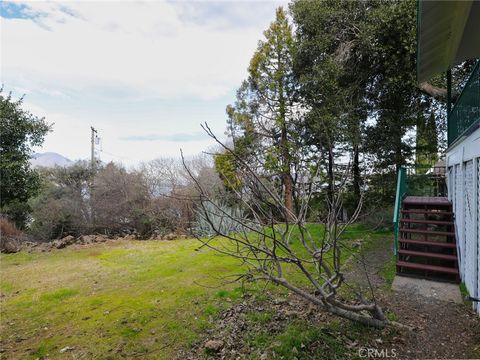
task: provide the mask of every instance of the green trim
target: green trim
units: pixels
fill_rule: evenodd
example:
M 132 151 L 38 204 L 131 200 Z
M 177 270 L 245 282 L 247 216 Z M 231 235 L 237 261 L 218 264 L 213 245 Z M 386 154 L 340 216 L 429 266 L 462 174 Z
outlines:
M 394 230 L 394 247 L 393 251 L 395 256 L 398 256 L 398 243 L 400 224 L 400 213 L 402 201 L 407 192 L 406 169 L 403 165 L 398 171 L 397 180 L 397 185 L 395 203 L 394 214 L 393 218 Z
M 476 64 L 474 65 L 472 70 L 470 73 L 467 81 L 455 103 L 453 109 L 452 107 L 452 112 L 455 108 L 455 107 L 460 100 L 463 94 L 469 83 L 473 77 L 474 74 L 477 69 L 478 66 L 479 68 L 480 63 L 480 59 L 478 59 Z
M 449 138 L 450 136 L 451 131 L 450 126 L 450 115 L 452 108 L 452 73 L 450 69 L 447 72 L 447 143 L 450 144 L 451 142 Z
M 464 96 L 467 92 L 471 91 L 475 92 L 476 90 L 479 92 L 475 98 L 477 102 L 477 106 L 480 106 L 480 58 L 473 68 L 460 94 L 456 100 L 455 103 L 450 111 L 447 111 L 447 138 L 448 148 L 450 148 L 456 144 L 458 139 L 460 139 L 472 129 L 479 122 L 480 118 L 474 119 L 470 125 L 469 125 L 459 133 L 454 134 L 453 131 L 458 131 L 457 127 L 458 116 L 456 116 L 455 111 L 461 106 L 466 106 L 462 102 Z M 470 86 L 473 81 L 479 81 L 479 89 L 473 89 Z M 450 90 L 451 92 L 451 85 Z

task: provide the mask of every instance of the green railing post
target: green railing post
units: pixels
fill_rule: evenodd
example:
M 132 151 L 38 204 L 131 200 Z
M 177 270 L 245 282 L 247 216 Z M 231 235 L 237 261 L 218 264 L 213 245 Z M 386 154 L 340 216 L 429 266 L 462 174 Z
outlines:
M 447 144 L 450 145 L 452 141 L 451 136 L 452 131 L 451 128 L 450 116 L 452 108 L 452 88 L 451 90 L 452 84 L 452 74 L 450 68 L 447 72 Z
M 402 201 L 407 192 L 406 173 L 406 168 L 402 166 L 398 171 L 397 180 L 397 184 L 395 204 L 393 220 L 394 228 L 394 255 L 398 257 L 398 241 L 400 225 L 400 213 L 401 209 Z

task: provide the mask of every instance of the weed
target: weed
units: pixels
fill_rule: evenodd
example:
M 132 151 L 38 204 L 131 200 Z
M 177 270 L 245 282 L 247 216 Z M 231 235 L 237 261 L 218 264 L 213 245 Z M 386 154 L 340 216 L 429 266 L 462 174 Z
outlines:
M 464 282 L 461 282 L 459 286 L 462 299 L 463 299 L 464 304 L 470 307 L 472 306 L 472 302 L 473 301 L 469 300 L 470 295 L 466 286 Z
M 398 321 L 398 317 L 395 313 L 391 312 L 389 312 L 389 311 L 385 313 L 386 318 L 390 321 Z
M 44 358 L 48 353 L 48 348 L 46 344 L 42 343 L 38 346 L 38 348 L 34 351 L 33 355 L 37 358 Z
M 312 349 L 328 349 L 328 354 L 322 352 L 322 358 L 327 359 L 331 359 L 344 358 L 347 351 L 344 346 L 342 340 L 336 337 L 334 333 L 326 328 L 320 328 L 309 325 L 302 321 L 295 321 L 288 325 L 284 332 L 276 337 L 272 350 L 281 358 L 287 359 L 304 358 L 309 358 L 315 351 Z
M 271 312 L 265 311 L 259 312 L 255 311 L 254 311 L 247 313 L 247 315 L 246 316 L 248 320 L 256 323 L 265 324 L 271 321 L 273 317 L 273 313 Z
M 382 267 L 379 272 L 380 276 L 382 276 L 385 280 L 388 285 L 390 288 L 392 284 L 396 274 L 396 259 L 393 255 Z

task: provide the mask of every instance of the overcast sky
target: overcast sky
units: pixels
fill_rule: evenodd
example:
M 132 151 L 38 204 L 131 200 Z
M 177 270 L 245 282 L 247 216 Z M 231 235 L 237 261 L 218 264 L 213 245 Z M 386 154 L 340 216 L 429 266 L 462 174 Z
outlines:
M 262 34 L 274 17 L 276 7 L 287 3 L 270 1 L 228 1 L 206 2 L 192 1 L 162 2 L 158 1 L 140 2 L 112 1 L 90 2 L 47 2 L 1 1 L 1 80 L 5 91 L 12 91 L 15 97 L 25 94 L 25 107 L 54 125 L 40 152 L 57 152 L 71 159 L 87 159 L 90 155 L 90 125 L 98 129 L 101 142 L 99 156 L 104 161 L 112 160 L 132 165 L 161 156 L 178 156 L 180 147 L 188 154 L 195 154 L 209 147 L 213 143 L 201 130 L 199 124 L 207 121 L 216 133 L 223 135 L 226 126 L 225 106 L 234 100 L 235 90 L 246 76 L 246 68 Z

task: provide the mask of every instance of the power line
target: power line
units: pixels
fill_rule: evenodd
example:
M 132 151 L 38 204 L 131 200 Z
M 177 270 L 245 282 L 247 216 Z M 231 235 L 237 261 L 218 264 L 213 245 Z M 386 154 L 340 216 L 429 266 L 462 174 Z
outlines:
M 120 159 L 130 160 L 134 160 L 131 158 L 127 157 L 114 154 L 104 150 L 103 149 L 99 149 L 99 151 L 108 155 L 113 156 Z
M 91 126 L 91 159 L 92 169 L 95 165 L 95 156 L 97 152 L 99 152 L 115 157 L 119 159 L 128 160 L 134 160 L 130 158 L 129 157 L 117 155 L 113 153 L 104 150 L 103 147 L 103 143 L 98 135 L 98 130 Z

